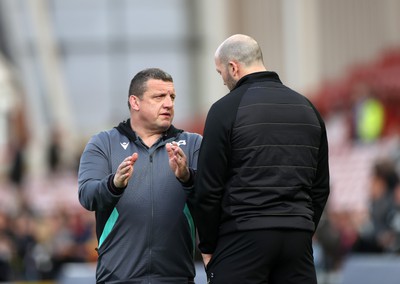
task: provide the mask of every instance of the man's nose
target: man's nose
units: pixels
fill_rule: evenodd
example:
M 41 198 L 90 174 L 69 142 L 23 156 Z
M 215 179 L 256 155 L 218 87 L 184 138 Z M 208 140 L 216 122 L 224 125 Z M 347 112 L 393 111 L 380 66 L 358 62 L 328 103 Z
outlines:
M 174 101 L 171 96 L 166 96 L 164 102 L 164 106 L 167 107 L 173 107 L 174 103 Z

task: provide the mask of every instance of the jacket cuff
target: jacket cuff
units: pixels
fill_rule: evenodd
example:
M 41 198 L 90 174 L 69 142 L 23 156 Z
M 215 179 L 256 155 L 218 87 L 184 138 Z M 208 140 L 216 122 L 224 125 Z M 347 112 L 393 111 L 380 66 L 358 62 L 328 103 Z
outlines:
M 177 178 L 179 182 L 180 182 L 183 187 L 192 187 L 194 184 L 195 176 L 195 172 L 192 168 L 188 168 L 189 172 L 189 177 L 188 181 L 184 182 L 183 182 Z
M 114 185 L 113 180 L 115 175 L 113 173 L 111 176 L 110 174 L 107 184 L 107 186 L 110 192 L 115 195 L 121 195 L 123 193 L 127 186 L 126 186 L 123 188 L 119 188 Z

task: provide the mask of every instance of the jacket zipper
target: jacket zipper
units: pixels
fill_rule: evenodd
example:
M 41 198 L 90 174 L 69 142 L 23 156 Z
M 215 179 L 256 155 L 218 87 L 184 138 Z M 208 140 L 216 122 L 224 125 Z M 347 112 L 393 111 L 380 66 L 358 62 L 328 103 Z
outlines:
M 154 151 L 149 155 L 150 169 L 150 199 L 151 203 L 150 220 L 149 238 L 148 242 L 149 250 L 149 255 L 148 272 L 151 273 L 152 271 L 152 241 L 153 233 L 154 213 L 154 199 L 153 180 L 153 155 Z M 150 280 L 149 278 L 149 282 L 150 284 Z

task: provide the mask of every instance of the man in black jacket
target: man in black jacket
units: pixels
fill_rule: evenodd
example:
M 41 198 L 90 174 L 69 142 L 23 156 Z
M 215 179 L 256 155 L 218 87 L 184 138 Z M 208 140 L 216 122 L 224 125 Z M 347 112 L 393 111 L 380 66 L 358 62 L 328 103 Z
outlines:
M 207 116 L 199 157 L 196 181 L 195 219 L 200 239 L 199 248 L 202 253 L 210 283 L 254 283 L 283 284 L 287 283 L 306 284 L 317 283 L 312 250 L 312 237 L 316 229 L 329 195 L 328 145 L 325 125 L 319 113 L 308 99 L 282 84 L 277 74 L 266 70 L 258 43 L 251 37 L 238 34 L 228 38 L 219 46 L 215 54 L 215 67 L 231 92 L 213 104 Z

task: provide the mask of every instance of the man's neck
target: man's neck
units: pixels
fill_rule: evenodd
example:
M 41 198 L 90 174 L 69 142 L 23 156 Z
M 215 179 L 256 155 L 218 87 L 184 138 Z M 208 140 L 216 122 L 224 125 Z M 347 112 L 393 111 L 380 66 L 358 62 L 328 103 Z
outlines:
M 133 126 L 133 122 L 131 120 L 131 127 L 138 137 L 140 137 L 144 144 L 150 148 L 161 136 L 163 134 L 159 132 L 150 131 L 141 127 L 135 126 Z
M 140 135 L 138 135 L 142 141 L 146 146 L 150 148 L 160 139 L 161 135 L 159 134 L 151 136 L 143 137 Z
M 254 65 L 256 66 L 247 67 L 249 68 L 244 68 L 240 74 L 240 78 L 241 78 L 249 74 L 255 73 L 258 72 L 262 72 L 267 71 L 265 67 L 261 65 Z

